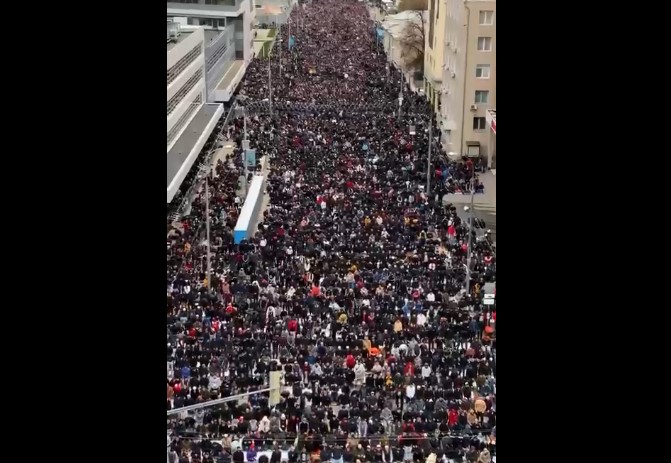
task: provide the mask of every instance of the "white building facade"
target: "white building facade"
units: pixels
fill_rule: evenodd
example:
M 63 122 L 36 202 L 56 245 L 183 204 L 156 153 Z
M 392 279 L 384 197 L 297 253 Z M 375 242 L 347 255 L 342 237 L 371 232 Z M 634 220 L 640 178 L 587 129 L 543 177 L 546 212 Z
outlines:
M 204 33 L 202 27 L 192 31 L 183 31 L 180 26 L 168 23 L 168 29 L 179 30 L 179 35 L 175 44 L 168 41 L 167 62 L 167 142 L 168 150 L 206 100 L 206 75 Z
M 470 154 L 484 156 L 491 165 L 493 152 L 487 119 L 488 110 L 496 108 L 496 0 L 438 0 L 446 3 L 446 11 L 444 35 L 444 49 L 440 120 L 444 149 L 455 156 Z
M 182 182 L 223 113 L 223 104 L 206 104 L 206 78 L 207 72 L 205 56 L 205 30 L 201 27 L 183 27 L 176 23 L 168 22 L 167 71 L 167 174 L 168 204 L 172 199 Z
M 253 56 L 254 27 L 256 11 L 255 0 L 167 0 L 167 15 L 169 20 L 179 23 L 184 27 L 201 26 L 205 31 L 205 58 L 207 62 L 207 101 L 226 102 L 230 100 L 236 88 L 242 79 Z

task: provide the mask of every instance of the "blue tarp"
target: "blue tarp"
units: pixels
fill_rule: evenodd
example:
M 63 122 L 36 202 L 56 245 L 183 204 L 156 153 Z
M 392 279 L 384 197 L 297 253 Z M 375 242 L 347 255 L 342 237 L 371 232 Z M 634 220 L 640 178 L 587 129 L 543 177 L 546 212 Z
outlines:
M 295 35 L 294 37 L 293 35 L 289 37 L 288 46 L 289 50 L 291 50 L 295 45 Z
M 384 29 L 380 28 L 377 28 L 376 31 L 378 40 L 382 40 L 384 37 L 385 32 Z

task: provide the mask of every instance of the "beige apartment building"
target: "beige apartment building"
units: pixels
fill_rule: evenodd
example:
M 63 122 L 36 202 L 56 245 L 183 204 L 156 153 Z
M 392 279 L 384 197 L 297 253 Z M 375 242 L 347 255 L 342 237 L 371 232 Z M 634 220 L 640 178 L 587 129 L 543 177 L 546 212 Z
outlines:
M 491 167 L 495 154 L 495 132 L 492 140 L 492 128 L 488 119 L 488 112 L 496 109 L 496 0 L 434 0 L 445 3 L 446 11 L 444 32 L 441 36 L 444 43 L 443 49 L 444 53 L 442 70 L 441 107 L 439 114 L 443 145 L 446 151 L 455 156 L 468 154 L 485 156 Z

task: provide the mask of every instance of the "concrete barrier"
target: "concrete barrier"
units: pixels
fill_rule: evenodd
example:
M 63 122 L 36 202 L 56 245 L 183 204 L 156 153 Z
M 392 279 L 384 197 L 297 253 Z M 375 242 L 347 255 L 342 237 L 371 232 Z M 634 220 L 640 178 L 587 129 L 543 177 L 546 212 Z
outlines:
M 249 190 L 245 201 L 242 207 L 238 220 L 234 229 L 234 241 L 237 245 L 243 240 L 251 237 L 255 233 L 257 224 L 263 201 L 265 181 L 265 177 L 260 175 L 255 175 L 252 180 L 249 186 Z

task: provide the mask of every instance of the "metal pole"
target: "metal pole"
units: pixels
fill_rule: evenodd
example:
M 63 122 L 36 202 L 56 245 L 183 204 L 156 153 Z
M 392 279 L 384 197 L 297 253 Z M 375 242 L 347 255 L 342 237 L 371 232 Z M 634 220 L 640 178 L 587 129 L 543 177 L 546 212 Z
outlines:
M 433 134 L 432 136 L 433 128 L 433 110 L 430 116 L 429 125 L 430 123 L 429 132 L 429 145 L 428 149 L 427 172 L 427 179 L 426 190 L 427 198 L 430 194 L 431 173 L 431 158 L 432 150 Z
M 243 187 L 244 197 L 246 198 L 248 188 L 247 181 L 248 183 L 246 152 L 247 146 L 246 148 L 247 142 L 247 122 L 246 107 L 243 106 L 243 148 L 242 152 L 243 172 Z
M 467 259 L 466 282 L 466 290 L 467 294 L 470 294 L 471 276 L 472 242 L 473 230 L 474 202 L 474 185 L 474 167 L 473 169 L 471 183 L 471 194 L 469 214 L 468 246 Z
M 466 92 L 468 80 L 464 71 L 462 74 L 464 82 L 463 81 L 462 95 L 461 120 L 460 141 L 460 155 L 463 155 L 465 151 L 463 148 L 464 144 L 464 135 L 466 111 L 465 107 L 466 103 Z M 466 10 L 466 26 L 465 52 L 464 70 L 468 70 L 468 52 L 467 52 L 469 44 L 470 14 L 470 9 L 464 1 L 464 7 Z
M 277 39 L 278 40 L 279 54 L 279 66 L 280 74 L 281 76 L 282 66 L 282 38 L 281 29 L 280 27 Z
M 402 69 L 401 69 L 399 96 L 398 98 L 399 104 L 398 120 L 400 123 L 401 119 L 402 106 L 403 98 L 403 73 Z
M 269 57 L 268 72 L 268 79 L 269 95 L 268 93 L 269 101 L 269 113 L 272 117 L 272 93 L 271 72 L 271 61 L 272 61 L 271 57 Z
M 170 410 L 167 411 L 167 416 L 177 414 L 185 411 L 189 411 L 203 408 L 224 403 L 238 400 L 242 398 L 261 393 L 270 392 L 274 388 L 266 388 L 260 390 L 247 392 L 245 393 L 222 398 L 209 401 L 201 403 Z
M 211 261 L 210 238 L 210 223 L 209 190 L 209 170 L 206 174 L 205 182 L 206 218 L 206 238 L 207 242 L 206 245 L 207 255 L 206 266 L 207 264 L 206 277 L 208 282 L 208 286 L 207 290 L 209 294 L 212 288 L 211 273 Z

